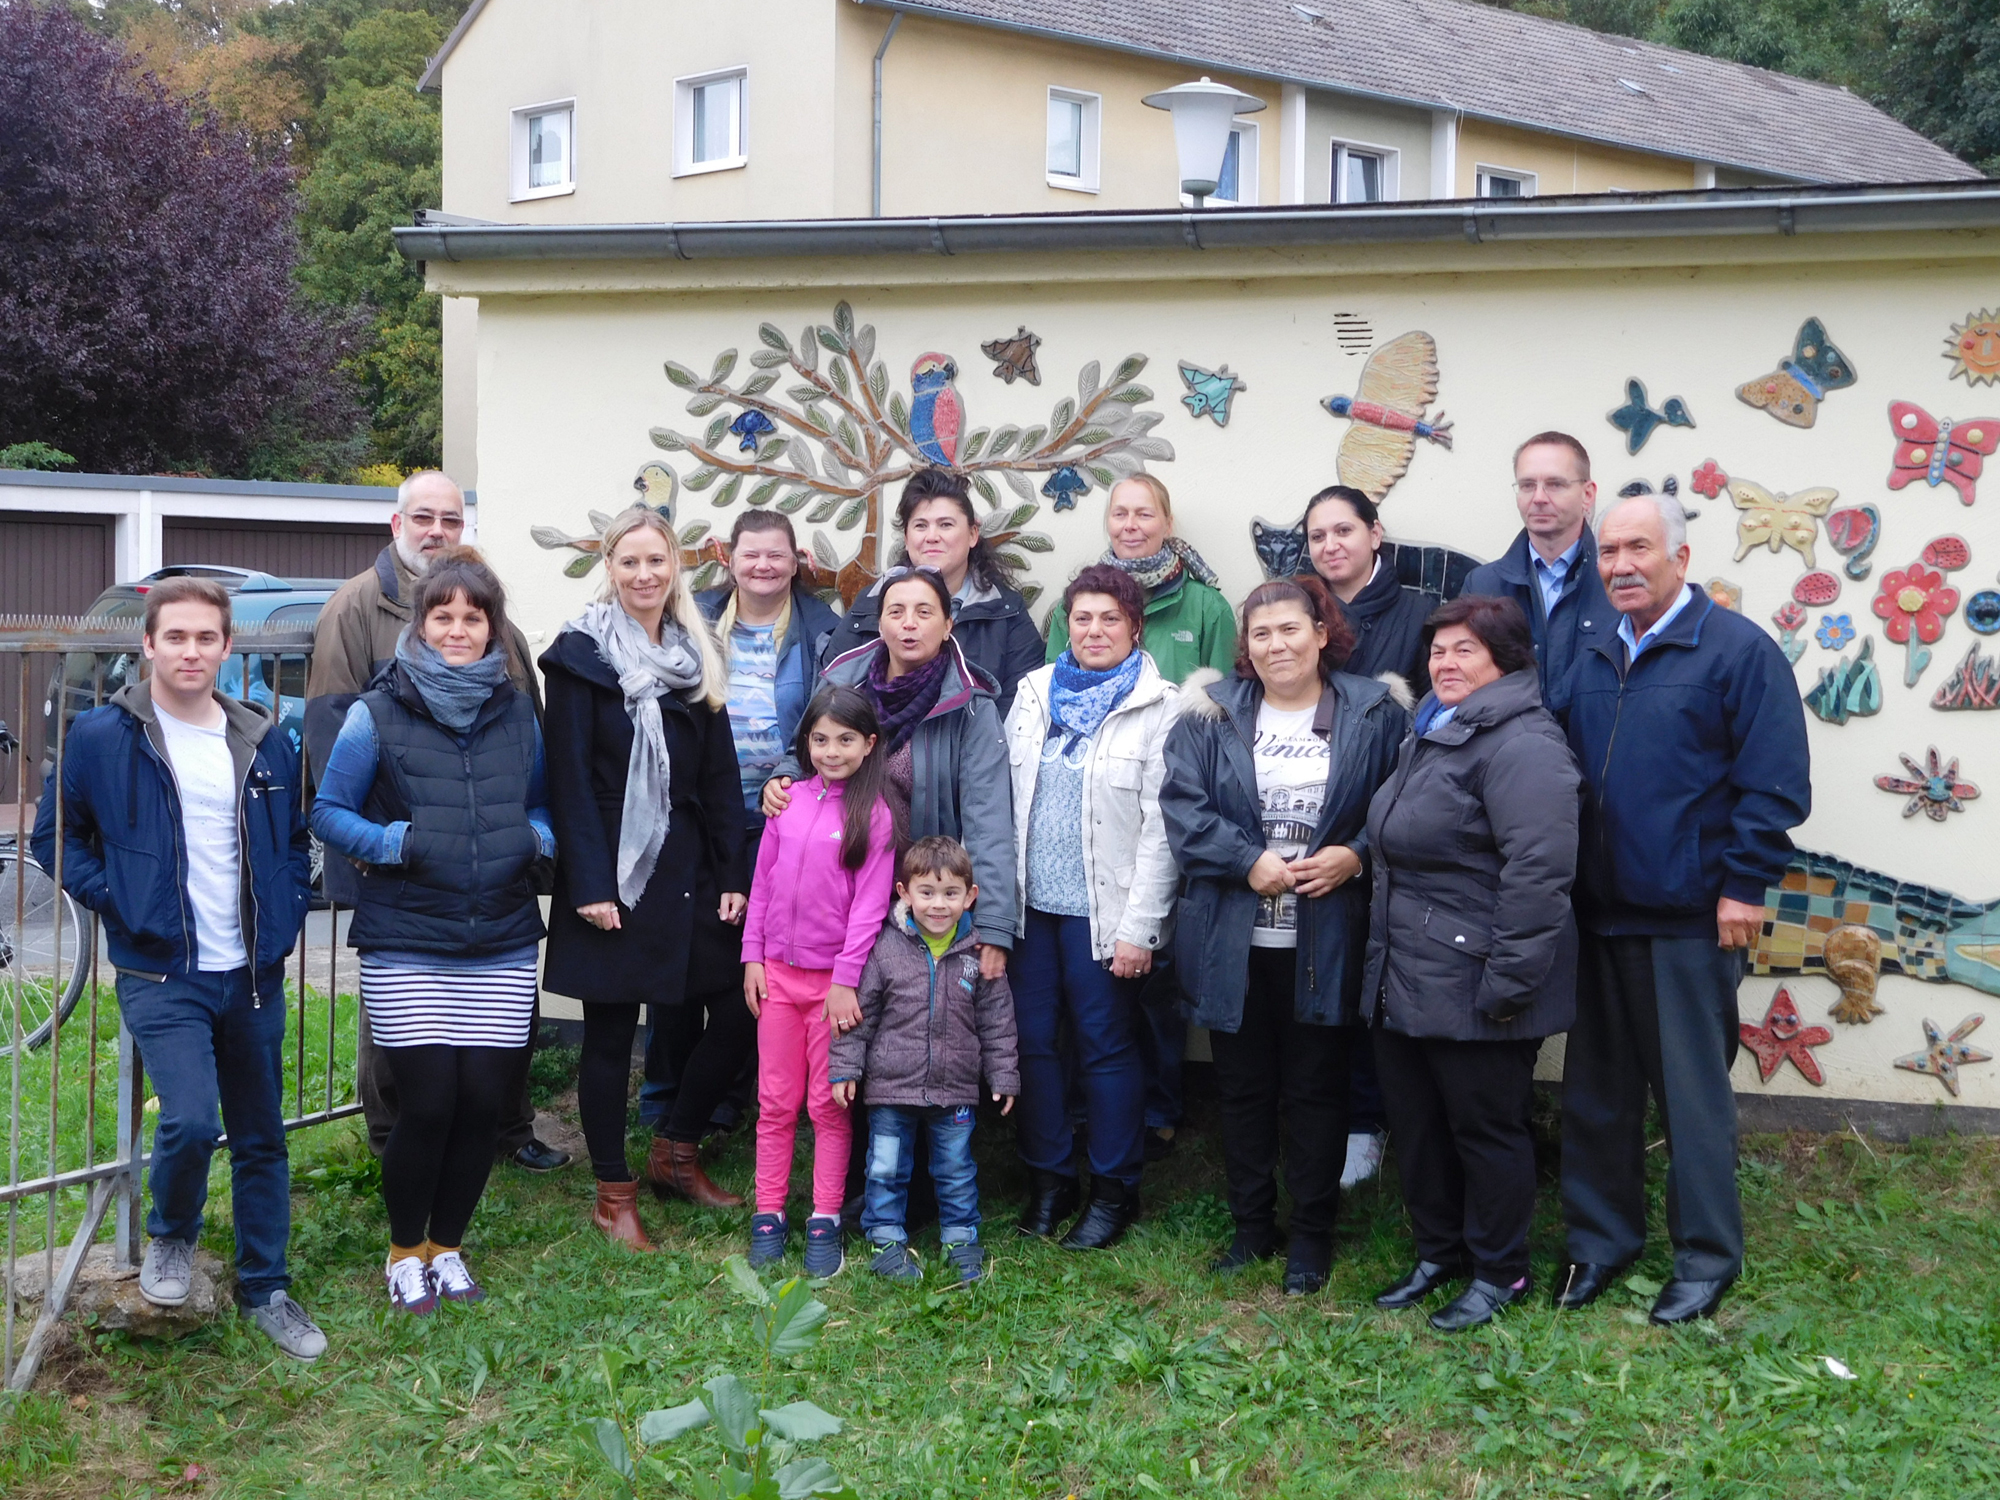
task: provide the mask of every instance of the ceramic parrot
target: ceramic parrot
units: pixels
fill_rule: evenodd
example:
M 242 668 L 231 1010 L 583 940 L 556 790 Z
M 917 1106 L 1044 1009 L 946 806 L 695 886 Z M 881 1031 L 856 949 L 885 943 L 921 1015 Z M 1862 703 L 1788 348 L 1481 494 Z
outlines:
M 945 354 L 933 352 L 922 354 L 911 367 L 913 400 L 910 418 L 910 435 L 922 455 L 931 463 L 948 467 L 955 463 L 957 445 L 963 422 L 963 407 L 952 383 L 959 371 L 954 361 Z

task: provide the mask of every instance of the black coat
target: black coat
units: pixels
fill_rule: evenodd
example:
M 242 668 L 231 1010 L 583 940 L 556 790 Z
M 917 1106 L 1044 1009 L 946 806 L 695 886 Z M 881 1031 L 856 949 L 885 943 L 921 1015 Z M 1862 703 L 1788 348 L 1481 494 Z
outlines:
M 1573 1019 L 1578 939 L 1570 901 L 1577 851 L 1580 776 L 1556 720 L 1542 706 L 1536 672 L 1522 669 L 1479 688 L 1462 701 L 1450 723 L 1404 740 L 1394 776 L 1377 791 L 1367 817 L 1374 878 L 1364 1009 L 1368 1020 L 1406 1035 L 1471 1041 L 1538 1038 L 1566 1030 Z
M 671 693 L 660 700 L 672 782 L 669 828 L 653 874 L 636 907 L 622 913 L 621 929 L 604 933 L 578 916 L 576 907 L 617 899 L 616 860 L 627 771 L 634 731 L 614 674 L 589 636 L 565 628 L 539 660 L 546 684 L 545 749 L 550 810 L 559 849 L 543 983 L 549 991 L 592 1002 L 671 1005 L 734 980 L 740 957 L 740 930 L 719 921 L 720 894 L 748 891 L 742 793 L 728 713 Z
M 1166 774 L 1159 798 L 1170 845 L 1186 880 L 1176 914 L 1175 960 L 1189 1017 L 1197 1024 L 1233 1034 L 1241 1025 L 1258 897 L 1245 880 L 1265 845 L 1252 748 L 1263 689 L 1257 680 L 1231 677 L 1200 688 L 1198 676 L 1183 690 L 1189 704 L 1165 741 Z M 1325 896 L 1298 899 L 1295 1017 L 1309 1024 L 1350 1024 L 1358 1019 L 1368 920 L 1369 857 L 1365 820 L 1370 798 L 1390 772 L 1410 718 L 1382 683 L 1338 673 L 1323 693 L 1313 730 L 1331 741 L 1329 783 L 1309 850 L 1347 844 L 1363 857 L 1363 873 Z
M 1032 619 L 1023 594 L 1003 585 L 985 596 L 971 599 L 955 612 L 952 635 L 967 661 L 996 683 L 998 722 L 1005 724 L 1020 678 L 1044 665 L 1045 644 Z M 822 670 L 838 656 L 879 639 L 880 583 L 855 599 L 828 639 L 821 655 Z
M 1423 636 L 1423 624 L 1436 605 L 1430 595 L 1398 583 L 1394 568 L 1385 564 L 1353 600 L 1338 605 L 1358 639 L 1342 670 L 1353 675 L 1372 678 L 1394 672 L 1408 684 L 1412 701 L 1421 699 L 1429 690 L 1428 655 Z
M 1545 609 L 1527 531 L 1522 530 L 1503 557 L 1474 569 L 1467 577 L 1460 594 L 1511 598 L 1521 608 L 1530 626 L 1538 662 L 1544 707 L 1559 715 L 1566 706 L 1566 686 L 1579 656 L 1599 634 L 1615 634 L 1620 617 L 1608 600 L 1598 569 L 1595 537 L 1586 525 L 1576 560 L 1565 576 L 1563 588 L 1553 609 Z

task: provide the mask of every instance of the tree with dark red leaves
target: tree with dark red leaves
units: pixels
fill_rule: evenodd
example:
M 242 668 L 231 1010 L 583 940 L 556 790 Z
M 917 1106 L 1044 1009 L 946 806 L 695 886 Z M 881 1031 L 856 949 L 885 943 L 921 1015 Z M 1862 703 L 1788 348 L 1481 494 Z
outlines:
M 293 282 L 296 206 L 289 169 L 258 155 L 245 138 L 171 97 L 114 42 L 95 34 L 60 7 L 15 1 L 0 6 L 0 271 L 0 444 L 40 440 L 75 456 L 81 469 L 108 472 L 179 472 L 266 478 L 338 477 L 360 454 L 366 422 L 338 368 L 353 326 L 303 304 Z

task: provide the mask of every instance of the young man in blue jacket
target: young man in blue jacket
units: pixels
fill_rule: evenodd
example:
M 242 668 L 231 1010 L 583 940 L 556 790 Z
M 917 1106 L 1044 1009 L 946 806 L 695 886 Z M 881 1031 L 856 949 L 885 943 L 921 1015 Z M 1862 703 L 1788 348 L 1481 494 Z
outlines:
M 1743 1250 L 1735 1101 L 1729 1073 L 1739 1042 L 1737 992 L 1748 949 L 1761 927 L 1766 887 L 1777 883 L 1793 852 L 1789 834 L 1811 808 L 1804 711 L 1790 665 L 1765 631 L 1687 584 L 1686 514 L 1673 496 L 1647 494 L 1616 502 L 1598 523 L 1598 569 L 1620 624 L 1583 647 L 1569 685 L 1568 736 L 1584 777 L 1576 898 L 1581 937 L 1576 1014 L 1565 1059 L 1562 1188 L 1570 1264 L 1556 1281 L 1555 1306 L 1574 1309 L 1595 1300 L 1637 1256 L 1645 1243 L 1644 1110 L 1649 1088 L 1662 1114 L 1671 1158 L 1665 1198 L 1675 1271 L 1651 1311 L 1655 1323 L 1678 1323 L 1712 1314 L 1741 1270 Z
M 149 1302 L 169 1308 L 187 1302 L 212 1156 L 226 1121 L 230 1144 L 238 1294 L 243 1313 L 287 1355 L 310 1361 L 325 1351 L 325 1336 L 288 1293 L 289 1171 L 281 1085 L 286 1009 L 282 963 L 294 945 L 308 901 L 309 856 L 295 751 L 262 710 L 216 692 L 217 673 L 230 648 L 230 597 L 214 580 L 179 576 L 153 586 L 146 597 L 143 648 L 152 673 L 77 719 L 67 732 L 62 761 L 40 801 L 32 846 L 38 861 L 54 870 L 58 804 L 62 814 L 62 884 L 103 921 L 121 1011 L 161 1101 L 150 1172 L 152 1203 L 138 1289 Z

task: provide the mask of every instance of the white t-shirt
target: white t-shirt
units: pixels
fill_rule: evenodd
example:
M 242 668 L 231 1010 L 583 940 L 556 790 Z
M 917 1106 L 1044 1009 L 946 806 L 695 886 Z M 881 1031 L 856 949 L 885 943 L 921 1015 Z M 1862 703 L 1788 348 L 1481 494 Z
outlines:
M 184 722 L 162 708 L 156 712 L 178 787 L 188 861 L 188 895 L 195 919 L 198 969 L 205 972 L 231 971 L 248 965 L 241 920 L 236 778 L 224 720 L 209 728 Z
M 1330 768 L 1329 744 L 1312 731 L 1317 705 L 1294 711 L 1278 711 L 1266 704 L 1259 708 L 1253 750 L 1265 847 L 1285 860 L 1295 859 L 1307 853 L 1321 811 Z M 1277 897 L 1260 897 L 1251 938 L 1253 947 L 1296 947 L 1296 894 L 1288 892 Z

